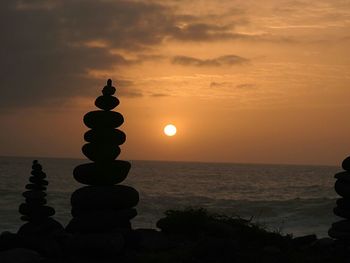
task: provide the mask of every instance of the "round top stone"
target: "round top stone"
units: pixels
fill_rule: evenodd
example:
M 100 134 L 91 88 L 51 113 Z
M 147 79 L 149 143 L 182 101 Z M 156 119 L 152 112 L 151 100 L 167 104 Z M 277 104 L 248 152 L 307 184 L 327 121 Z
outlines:
M 346 158 L 345 158 L 342 163 L 342 168 L 347 171 L 350 171 L 350 156 Z
M 42 167 L 37 160 L 34 160 L 32 165 L 32 169 L 35 170 L 42 170 Z
M 112 80 L 110 79 L 107 80 L 107 85 L 104 87 L 102 91 L 103 95 L 112 95 L 114 94 L 116 90 L 115 87 L 112 86 Z

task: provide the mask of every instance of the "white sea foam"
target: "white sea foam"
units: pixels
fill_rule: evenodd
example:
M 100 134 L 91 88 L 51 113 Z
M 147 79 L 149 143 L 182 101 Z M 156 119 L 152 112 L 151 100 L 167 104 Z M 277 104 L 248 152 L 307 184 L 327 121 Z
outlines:
M 337 196 L 333 189 L 334 181 L 333 175 L 340 169 L 336 167 L 322 166 L 269 165 L 200 163 L 172 162 L 132 161 L 132 168 L 127 180 L 123 184 L 130 185 L 136 188 L 140 193 L 140 202 L 137 208 L 139 214 L 133 221 L 134 227 L 154 227 L 157 220 L 162 217 L 165 210 L 189 207 L 204 207 L 210 211 L 251 218 L 255 221 L 265 225 L 270 229 L 300 235 L 315 233 L 321 237 L 327 235 L 327 230 L 336 219 L 332 212 Z M 24 199 L 21 195 L 30 175 L 32 158 L 18 158 L 0 157 L 0 231 L 8 230 L 15 231 L 21 224 L 17 210 L 19 205 Z M 56 210 L 55 218 L 65 224 L 70 218 L 70 206 L 69 202 L 70 194 L 76 189 L 83 186 L 73 180 L 72 171 L 75 166 L 86 161 L 81 160 L 65 159 L 41 158 L 41 162 L 50 182 L 47 192 L 49 205 L 53 206 Z

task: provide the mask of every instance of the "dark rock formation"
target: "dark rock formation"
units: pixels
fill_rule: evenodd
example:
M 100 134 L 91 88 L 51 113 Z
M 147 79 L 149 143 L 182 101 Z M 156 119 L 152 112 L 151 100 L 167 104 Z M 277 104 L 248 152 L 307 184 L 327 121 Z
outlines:
M 29 189 L 22 194 L 25 198 L 25 203 L 22 203 L 19 207 L 19 211 L 22 215 L 21 219 L 28 222 L 22 225 L 18 231 L 18 235 L 31 236 L 36 236 L 40 235 L 44 236 L 48 236 L 57 232 L 63 230 L 63 228 L 60 223 L 59 223 L 51 217 L 55 214 L 55 210 L 51 207 L 46 205 L 46 195 L 45 191 L 49 181 L 45 181 L 46 175 L 42 170 L 42 166 L 34 159 L 31 173 L 32 175 L 29 179 L 31 183 L 27 184 L 25 189 Z
M 109 79 L 100 96 L 95 100 L 95 104 L 100 110 L 91 111 L 85 115 L 83 120 L 85 125 L 91 129 L 85 133 L 84 138 L 87 143 L 82 148 L 83 154 L 93 162 L 79 165 L 73 171 L 74 178 L 79 182 L 88 186 L 83 187 L 75 191 L 71 196 L 72 214 L 73 218 L 69 223 L 66 228 L 68 232 L 79 235 L 93 235 L 97 234 L 103 237 L 110 236 L 110 233 L 124 232 L 131 229 L 130 220 L 135 217 L 137 213 L 135 207 L 140 199 L 137 191 L 131 187 L 122 185 L 114 185 L 122 182 L 126 178 L 131 166 L 128 161 L 115 160 L 120 153 L 120 145 L 124 143 L 126 139 L 125 133 L 117 129 L 124 122 L 124 118 L 119 112 L 110 111 L 119 105 L 119 100 L 113 95 L 116 90 L 112 85 L 112 81 Z M 115 236 L 109 237 L 114 243 Z
M 338 173 L 334 176 L 337 180 L 335 184 L 335 191 L 343 198 L 339 198 L 336 203 L 337 205 L 333 210 L 334 214 L 345 219 L 333 223 L 329 231 L 329 236 L 336 239 L 345 241 L 350 242 L 350 157 L 347 157 L 342 163 L 342 167 L 345 171 Z

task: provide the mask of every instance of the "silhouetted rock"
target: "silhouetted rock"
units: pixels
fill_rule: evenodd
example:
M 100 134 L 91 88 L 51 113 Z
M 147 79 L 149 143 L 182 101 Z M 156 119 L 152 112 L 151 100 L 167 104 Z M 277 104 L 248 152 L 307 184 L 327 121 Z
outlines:
M 29 236 L 48 236 L 58 231 L 63 230 L 62 225 L 50 217 L 55 214 L 55 210 L 49 206 L 45 206 L 46 202 L 46 193 L 43 191 L 47 188 L 43 185 L 47 185 L 46 180 L 42 179 L 46 177 L 46 174 L 42 171 L 42 167 L 37 160 L 33 161 L 32 170 L 30 179 L 33 183 L 25 186 L 31 190 L 23 192 L 23 195 L 26 199 L 24 204 L 23 202 L 19 207 L 19 212 L 23 215 L 21 219 L 28 222 L 20 227 L 18 231 L 18 235 Z
M 124 121 L 123 117 L 120 113 L 111 111 L 105 111 L 101 110 L 99 111 L 94 111 L 87 113 L 84 117 L 84 124 L 88 127 L 94 129 L 101 129 L 116 128 L 122 125 Z
M 75 168 L 73 172 L 74 178 L 79 182 L 83 184 L 92 185 L 113 185 L 121 182 L 125 180 L 129 171 L 131 166 L 129 162 L 118 160 L 108 162 L 90 163 L 80 165 Z
M 347 171 L 350 171 L 350 156 L 346 158 L 345 158 L 342 163 L 342 168 Z
M 345 219 L 334 223 L 332 225 L 328 232 L 329 236 L 333 238 L 345 241 L 350 242 L 350 182 L 350 157 L 348 157 L 342 162 L 342 166 L 345 171 L 337 173 L 334 177 L 337 179 L 334 186 L 335 190 L 342 198 L 338 199 L 336 203 L 337 205 L 333 210 L 334 214 Z
M 108 111 L 113 109 L 119 105 L 119 100 L 115 97 L 107 95 L 103 95 L 103 96 L 98 97 L 95 102 L 96 107 L 100 108 L 100 109 Z
M 110 143 L 102 143 L 98 142 L 100 143 L 89 143 L 85 144 L 82 148 L 82 151 L 86 157 L 92 161 L 98 162 L 111 161 L 115 160 L 117 158 L 121 151 L 118 145 Z
M 126 140 L 126 136 L 125 133 L 119 130 L 115 129 L 99 129 L 97 130 L 91 130 L 87 131 L 84 135 L 84 140 L 88 142 L 89 142 L 104 143 L 102 144 L 109 143 L 119 145 L 123 144 Z
M 74 192 L 71 197 L 71 201 L 72 207 L 76 207 L 81 209 L 88 208 L 88 209 L 92 208 L 97 210 L 106 208 L 117 209 L 123 209 L 136 206 L 139 200 L 139 195 L 137 191 L 133 188 L 128 186 L 120 185 L 111 185 L 109 186 L 87 186 L 79 189 Z
M 86 157 L 90 159 L 93 163 L 81 164 L 74 169 L 73 173 L 74 179 L 83 184 L 90 185 L 77 190 L 71 195 L 72 213 L 73 218 L 66 227 L 66 230 L 75 235 L 84 234 L 84 237 L 91 238 L 88 242 L 82 238 L 75 243 L 81 250 L 88 249 L 99 251 L 108 250 L 113 248 L 116 236 L 111 236 L 107 233 L 122 233 L 126 235 L 131 232 L 131 225 L 130 220 L 138 214 L 134 208 L 137 204 L 139 200 L 139 195 L 137 191 L 131 187 L 122 185 L 115 185 L 126 179 L 131 166 L 128 161 L 115 160 L 120 153 L 119 145 L 123 144 L 126 139 L 125 134 L 116 128 L 123 124 L 124 120 L 123 116 L 119 112 L 110 111 L 119 105 L 119 100 L 113 96 L 115 89 L 112 85 L 112 81 L 108 80 L 102 92 L 103 95 L 98 97 L 95 101 L 95 105 L 102 110 L 89 111 L 85 116 L 83 120 L 86 126 L 92 129 L 84 133 L 84 138 L 87 143 L 82 147 L 82 151 Z M 120 240 L 118 238 L 117 247 L 122 248 Z M 110 249 L 103 248 L 103 244 L 110 247 Z M 116 247 L 113 253 L 119 250 Z

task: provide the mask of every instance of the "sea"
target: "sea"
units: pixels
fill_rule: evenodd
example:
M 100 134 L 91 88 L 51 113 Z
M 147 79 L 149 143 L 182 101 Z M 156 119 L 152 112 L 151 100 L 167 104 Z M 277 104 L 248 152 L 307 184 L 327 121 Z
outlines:
M 164 212 L 170 209 L 197 208 L 201 207 L 206 209 L 210 212 L 240 217 L 251 220 L 269 230 L 296 236 L 315 234 L 319 237 L 326 237 L 331 224 L 339 219 L 332 212 L 337 196 L 334 190 L 334 174 L 341 170 L 340 167 L 328 166 L 249 164 L 182 162 L 148 161 L 130 161 L 132 165 L 128 178 L 121 184 L 132 186 L 140 192 L 140 201 L 137 207 L 138 215 L 132 220 L 133 228 L 156 228 L 156 221 L 165 216 Z M 22 194 L 30 176 L 32 160 L 37 158 L 12 157 L 0 157 L 0 232 L 7 231 L 16 232 L 22 224 L 18 211 L 18 207 L 24 200 Z M 83 186 L 74 180 L 72 173 L 74 167 L 87 161 L 74 159 L 38 158 L 49 181 L 47 192 L 48 205 L 54 207 L 56 211 L 54 218 L 64 225 L 68 223 L 71 218 L 70 211 L 70 195 L 77 189 Z

